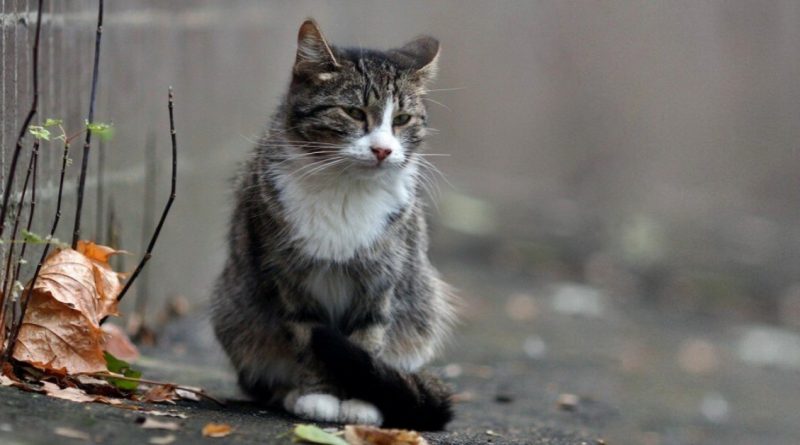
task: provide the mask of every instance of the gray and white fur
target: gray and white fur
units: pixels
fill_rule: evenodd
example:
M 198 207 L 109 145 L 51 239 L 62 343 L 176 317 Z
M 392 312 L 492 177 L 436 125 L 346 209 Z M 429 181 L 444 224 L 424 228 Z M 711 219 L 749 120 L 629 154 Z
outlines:
M 397 49 L 386 51 L 334 47 L 328 43 L 312 19 L 300 27 L 296 59 L 287 95 L 237 179 L 234 210 L 229 229 L 229 256 L 215 287 L 212 315 L 215 332 L 239 374 L 240 385 L 248 394 L 304 418 L 332 422 L 379 424 L 420 429 L 442 429 L 451 416 L 448 391 L 438 379 L 418 371 L 440 348 L 454 318 L 453 296 L 427 258 L 428 241 L 420 179 L 427 162 L 420 151 L 427 128 L 427 113 L 423 98 L 435 74 L 439 50 L 438 40 L 422 36 Z

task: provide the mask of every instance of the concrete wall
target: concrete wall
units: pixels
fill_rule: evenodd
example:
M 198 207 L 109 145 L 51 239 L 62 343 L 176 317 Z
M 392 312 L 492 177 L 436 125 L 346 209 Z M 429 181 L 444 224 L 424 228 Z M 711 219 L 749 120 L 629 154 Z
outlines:
M 97 119 L 116 123 L 116 138 L 104 146 L 106 157 L 104 214 L 112 206 L 120 222 L 123 248 L 141 252 L 145 183 L 145 144 L 150 133 L 156 138 L 156 214 L 167 194 L 169 153 L 165 97 L 168 84 L 175 86 L 180 152 L 178 199 L 150 266 L 150 289 L 156 301 L 181 292 L 196 301 L 207 297 L 210 284 L 223 259 L 229 179 L 284 90 L 292 62 L 296 29 L 305 16 L 315 16 L 333 42 L 388 48 L 423 32 L 438 36 L 443 42 L 439 88 L 452 90 L 433 92 L 432 123 L 441 132 L 431 140 L 432 151 L 453 154 L 437 162 L 456 188 L 444 187 L 438 239 L 453 235 L 455 249 L 471 243 L 484 247 L 476 255 L 497 256 L 522 244 L 552 253 L 579 276 L 596 253 L 635 268 L 650 263 L 668 270 L 669 280 L 702 268 L 744 281 L 733 286 L 753 299 L 779 295 L 800 273 L 800 184 L 798 151 L 800 107 L 800 4 L 794 1 L 606 2 L 536 1 L 366 1 L 332 2 L 109 0 L 107 4 Z M 69 129 L 79 129 L 86 113 L 94 32 L 95 1 L 47 1 L 43 35 L 40 116 L 64 118 Z M 12 143 L 28 102 L 34 0 L 0 0 L 2 23 L 2 121 L 0 170 L 5 174 Z M 461 194 L 479 200 L 468 206 L 482 222 L 470 236 L 448 214 L 463 208 Z M 48 146 L 43 156 L 43 196 L 53 196 L 59 147 Z M 96 168 L 94 156 L 84 224 L 86 234 L 96 238 Z M 69 239 L 74 186 L 70 186 L 60 236 Z M 73 183 L 81 157 L 76 152 L 69 176 Z

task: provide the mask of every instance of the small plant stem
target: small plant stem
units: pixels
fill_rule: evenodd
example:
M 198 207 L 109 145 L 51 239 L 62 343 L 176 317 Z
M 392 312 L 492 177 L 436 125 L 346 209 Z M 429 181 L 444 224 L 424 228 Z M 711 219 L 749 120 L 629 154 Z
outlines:
M 17 239 L 19 224 L 21 219 L 24 202 L 38 153 L 39 143 L 38 138 L 34 143 L 29 162 L 28 167 L 18 205 L 14 217 L 14 222 L 11 237 L 12 241 Z M 12 295 L 11 287 L 13 284 L 11 269 L 14 259 L 15 243 L 11 243 L 6 257 L 4 278 L 2 286 L 3 294 L 10 296 Z
M 33 96 L 31 106 L 18 135 L 11 161 L 8 176 L 3 194 L 2 205 L 0 208 L 0 239 L 2 238 L 4 231 L 8 206 L 17 167 L 18 160 L 22 147 L 22 141 L 34 116 L 37 112 L 39 96 L 38 82 L 39 74 L 38 70 L 39 64 L 39 47 L 43 6 L 43 0 L 38 0 L 37 18 L 35 32 L 35 38 L 33 48 L 33 65 L 32 69 L 33 85 Z
M 92 131 L 87 128 L 83 149 L 83 154 L 79 182 L 74 227 L 73 231 L 72 246 L 73 249 L 77 247 L 77 243 L 80 237 L 80 225 L 85 188 L 86 174 L 87 173 Z M 94 123 L 94 116 L 97 86 L 99 74 L 99 60 L 103 21 L 103 13 L 104 5 L 103 0 L 98 0 L 98 15 L 96 31 L 95 47 L 92 80 L 87 125 Z
M 47 243 L 43 250 L 27 291 L 23 291 L 20 297 L 20 313 L 18 317 L 14 317 L 10 332 L 11 333 L 4 352 L 0 357 L 0 366 L 10 358 L 29 304 L 30 298 L 30 293 L 35 287 L 41 269 L 49 251 L 51 243 Z M 52 239 L 58 226 L 61 216 L 61 212 L 65 174 L 69 158 L 69 142 L 65 140 L 63 152 L 55 215 L 48 239 Z
M 38 163 L 38 146 L 34 146 L 33 159 L 33 167 L 32 178 L 31 195 L 28 219 L 26 228 L 25 230 L 29 233 L 31 231 L 36 204 L 37 177 Z M 15 270 L 12 283 L 18 281 L 19 279 L 21 269 L 22 261 L 25 257 L 27 244 L 27 240 L 23 239 L 19 257 Z
M 8 305 L 14 305 L 15 303 L 11 297 L 13 284 L 16 278 L 12 279 L 11 268 L 14 261 L 14 256 L 16 243 L 10 243 L 5 263 L 5 271 L 1 290 L 4 297 L 2 307 L 0 307 L 0 319 L 5 319 Z M 14 217 L 14 223 L 12 231 L 11 239 L 16 240 L 24 202 L 29 183 L 37 161 L 38 151 L 40 141 L 36 139 L 33 146 L 27 171 L 19 201 L 17 205 L 17 210 Z M 13 330 L 16 317 L 12 309 L 12 322 L 11 329 Z M 34 194 L 30 204 L 35 207 L 35 196 Z M 21 251 L 20 258 L 24 256 L 24 250 Z M 30 227 L 30 216 L 29 221 L 28 227 Z M 31 212 L 34 210 L 32 206 Z M 25 244 L 23 242 L 23 250 Z
M 167 382 L 162 382 L 137 378 L 128 377 L 118 374 L 109 372 L 107 373 L 102 372 L 90 374 L 91 376 L 101 378 L 112 378 L 117 380 L 121 380 L 140 383 L 150 385 L 171 386 L 177 389 L 190 392 L 214 402 L 221 406 L 225 406 L 224 402 L 210 395 L 203 390 L 179 385 Z
M 177 144 L 173 110 L 174 106 L 174 94 L 170 86 L 168 99 L 170 130 L 172 150 L 171 190 L 171 192 L 158 223 L 153 233 L 146 251 L 134 272 L 118 296 L 116 301 L 121 301 L 142 270 L 144 266 L 151 257 L 153 249 L 168 214 L 176 196 L 177 155 Z

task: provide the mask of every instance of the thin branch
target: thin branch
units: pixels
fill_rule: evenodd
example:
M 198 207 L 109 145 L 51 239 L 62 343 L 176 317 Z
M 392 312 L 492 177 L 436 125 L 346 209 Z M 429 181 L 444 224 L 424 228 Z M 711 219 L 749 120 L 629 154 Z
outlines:
M 88 167 L 88 160 L 91 143 L 92 130 L 87 129 L 83 149 L 83 155 L 79 183 L 72 243 L 72 248 L 75 249 L 80 235 L 80 225 L 83 202 L 85 187 L 86 175 Z M 103 0 L 99 0 L 93 70 L 87 125 L 94 123 L 94 112 L 98 79 L 99 75 L 99 60 L 103 21 L 103 13 L 104 5 Z
M 35 38 L 33 48 L 33 66 L 32 70 L 33 82 L 33 97 L 30 109 L 19 132 L 11 161 L 10 168 L 3 195 L 2 207 L 0 207 L 0 238 L 2 238 L 4 231 L 8 205 L 19 156 L 22 149 L 22 141 L 28 130 L 30 123 L 37 112 L 39 95 L 38 82 L 39 50 L 43 5 L 43 0 L 39 0 L 38 5 L 37 18 L 35 32 Z
M 12 281 L 11 269 L 14 257 L 16 243 L 10 243 L 5 263 L 5 268 L 3 282 L 1 287 L 3 299 L 0 309 L 0 320 L 5 320 L 7 306 L 15 304 L 12 297 L 12 289 L 15 278 Z M 39 139 L 35 139 L 27 171 L 14 219 L 14 223 L 11 236 L 11 240 L 16 240 L 24 203 L 29 183 L 37 161 L 38 151 L 40 143 Z M 30 228 L 33 206 L 35 206 L 35 194 L 31 201 L 32 208 L 28 223 L 28 228 Z M 15 311 L 12 311 L 11 324 L 11 330 L 13 331 L 16 320 Z M 24 255 L 24 249 L 25 243 L 23 243 L 22 253 L 20 255 L 21 259 Z M 16 271 L 20 270 L 17 266 Z
M 101 378 L 111 378 L 116 380 L 120 380 L 140 383 L 148 385 L 169 386 L 185 391 L 190 392 L 214 402 L 222 406 L 226 405 L 224 402 L 210 395 L 203 390 L 167 382 L 163 382 L 138 378 L 128 377 L 120 374 L 108 372 L 99 372 L 90 374 L 91 376 Z
M 19 225 L 21 218 L 25 198 L 36 161 L 40 142 L 37 138 L 34 143 L 30 158 L 28 167 L 19 201 L 17 205 L 17 210 L 14 216 L 14 222 L 11 237 L 12 241 L 17 239 Z M 13 263 L 15 243 L 11 243 L 8 252 L 5 263 L 5 272 L 2 286 L 3 294 L 8 296 L 12 295 L 11 289 L 9 283 L 13 286 L 13 282 L 11 272 L 11 266 Z
M 30 299 L 30 293 L 34 288 L 44 262 L 49 252 L 51 243 L 47 243 L 44 247 L 38 263 L 28 288 L 28 292 L 23 292 L 20 298 L 20 305 L 21 307 L 19 316 L 14 318 L 19 323 L 13 323 L 10 336 L 4 352 L 0 358 L 0 365 L 8 360 L 12 353 L 18 337 L 20 329 L 26 313 Z M 64 145 L 55 215 L 48 238 L 53 239 L 61 217 L 61 212 L 64 182 L 66 169 L 69 159 L 69 142 L 65 140 Z
M 174 104 L 174 94 L 170 86 L 168 103 L 169 111 L 170 130 L 172 150 L 171 192 L 160 219 L 152 236 L 146 251 L 140 262 L 132 275 L 127 281 L 125 286 L 117 297 L 117 301 L 120 301 L 125 295 L 142 270 L 144 266 L 151 257 L 153 249 L 161 230 L 167 216 L 176 196 L 177 155 L 177 144 L 173 110 Z
M 37 177 L 38 163 L 38 146 L 35 145 L 33 155 L 33 167 L 32 178 L 31 199 L 29 205 L 29 212 L 26 230 L 29 234 L 31 231 L 36 204 Z M 21 266 L 25 256 L 27 244 L 27 240 L 23 239 L 22 247 L 20 252 L 19 259 L 17 263 L 12 283 L 18 281 L 20 274 Z

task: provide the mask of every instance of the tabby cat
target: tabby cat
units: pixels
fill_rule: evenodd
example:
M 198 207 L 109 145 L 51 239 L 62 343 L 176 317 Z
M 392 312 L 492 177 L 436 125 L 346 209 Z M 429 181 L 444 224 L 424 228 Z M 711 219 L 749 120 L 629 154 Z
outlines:
M 330 46 L 313 20 L 308 20 L 301 25 L 289 91 L 238 177 L 229 235 L 229 256 L 215 288 L 212 318 L 218 338 L 238 372 L 241 387 L 253 397 L 304 418 L 321 421 L 370 424 L 426 430 L 442 429 L 452 416 L 448 390 L 438 378 L 418 370 L 440 349 L 454 317 L 453 296 L 427 258 L 428 242 L 420 176 L 425 160 L 420 152 L 429 119 L 423 99 L 435 75 L 440 43 L 432 37 L 422 36 L 397 49 L 385 51 Z

